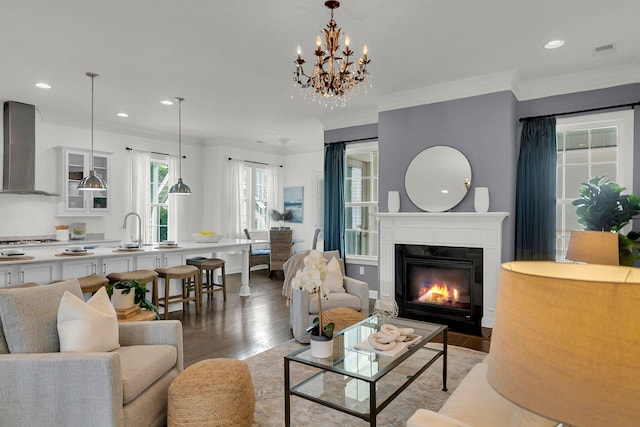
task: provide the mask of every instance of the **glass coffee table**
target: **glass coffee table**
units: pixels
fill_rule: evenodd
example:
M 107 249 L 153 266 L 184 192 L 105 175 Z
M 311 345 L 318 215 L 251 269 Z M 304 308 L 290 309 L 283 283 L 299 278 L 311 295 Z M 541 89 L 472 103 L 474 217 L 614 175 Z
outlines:
M 443 357 L 443 391 L 446 391 L 448 326 L 397 318 L 389 322 L 398 327 L 411 327 L 419 337 L 410 344 L 393 356 L 385 356 L 372 351 L 356 349 L 368 339 L 369 334 L 380 330 L 380 323 L 376 317 L 372 316 L 334 335 L 332 357 L 322 359 L 313 357 L 308 346 L 285 356 L 284 365 L 285 407 L 285 426 L 290 427 L 291 394 L 368 421 L 371 426 L 376 426 L 376 417 L 380 412 L 440 357 Z M 291 385 L 291 365 L 305 372 L 295 372 L 305 379 Z M 424 346 L 441 334 L 443 345 L 441 350 Z

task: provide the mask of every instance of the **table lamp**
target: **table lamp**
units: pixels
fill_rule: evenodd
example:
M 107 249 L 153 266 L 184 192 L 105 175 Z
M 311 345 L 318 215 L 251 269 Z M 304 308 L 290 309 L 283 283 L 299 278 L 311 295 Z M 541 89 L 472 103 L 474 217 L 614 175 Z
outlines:
M 566 258 L 569 260 L 591 264 L 619 265 L 618 233 L 610 232 L 579 230 L 572 230 L 570 236 Z
M 640 271 L 631 267 L 524 261 L 504 263 L 501 270 L 487 377 L 490 384 L 500 395 L 532 413 L 572 426 L 640 426 Z

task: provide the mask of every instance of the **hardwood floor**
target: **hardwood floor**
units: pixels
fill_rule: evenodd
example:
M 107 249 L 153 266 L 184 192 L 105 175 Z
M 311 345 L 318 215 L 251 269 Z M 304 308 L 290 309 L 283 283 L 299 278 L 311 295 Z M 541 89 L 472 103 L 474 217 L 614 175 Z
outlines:
M 289 322 L 289 310 L 281 293 L 283 278 L 269 279 L 266 270 L 251 271 L 250 279 L 251 297 L 238 297 L 240 286 L 240 274 L 227 275 L 227 302 L 223 301 L 222 292 L 216 292 L 209 300 L 205 295 L 201 314 L 196 317 L 193 302 L 187 312 L 179 311 L 170 313 L 170 318 L 182 321 L 183 325 L 185 367 L 204 359 L 225 357 L 229 358 L 244 359 L 292 339 Z M 449 344 L 488 352 L 490 339 L 449 332 Z

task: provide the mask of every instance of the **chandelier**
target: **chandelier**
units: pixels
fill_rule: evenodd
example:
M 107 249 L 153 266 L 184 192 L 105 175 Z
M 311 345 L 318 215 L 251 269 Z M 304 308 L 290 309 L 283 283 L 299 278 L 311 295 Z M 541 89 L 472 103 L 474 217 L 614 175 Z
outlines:
M 363 55 L 359 58 L 357 68 L 351 58 L 354 53 L 349 46 L 350 40 L 347 35 L 344 39 L 345 48 L 339 55 L 341 30 L 333 19 L 333 11 L 340 6 L 339 1 L 326 1 L 324 5 L 331 10 L 331 18 L 324 31 L 325 47 L 327 51 L 322 51 L 322 40 L 319 34 L 316 39 L 317 48 L 314 53 L 317 57 L 317 61 L 310 76 L 305 73 L 303 69 L 304 60 L 301 56 L 301 50 L 299 46 L 297 52 L 296 67 L 293 77 L 293 87 L 298 86 L 305 96 L 311 92 L 313 100 L 324 106 L 345 106 L 347 101 L 353 94 L 356 89 L 363 87 L 372 87 L 371 77 L 366 68 L 370 61 L 367 56 L 367 46 L 363 45 Z

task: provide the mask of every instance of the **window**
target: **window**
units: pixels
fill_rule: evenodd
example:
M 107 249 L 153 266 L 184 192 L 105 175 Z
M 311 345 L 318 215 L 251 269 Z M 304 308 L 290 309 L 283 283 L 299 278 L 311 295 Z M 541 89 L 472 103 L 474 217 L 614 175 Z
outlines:
M 633 155 L 633 110 L 563 119 L 558 119 L 556 126 L 558 153 L 557 166 L 556 244 L 556 261 L 564 261 L 571 230 L 583 228 L 577 222 L 577 217 L 572 203 L 578 196 L 579 188 L 592 177 L 603 176 L 626 188 L 626 193 L 632 193 Z
M 243 172 L 242 195 L 242 205 L 241 212 L 243 228 L 247 228 L 251 230 L 267 230 L 269 227 L 269 169 L 255 165 L 249 165 L 245 164 Z
M 378 154 L 377 143 L 372 144 L 368 143 L 349 146 L 346 151 L 345 188 L 345 248 L 347 256 L 367 258 L 376 258 L 378 254 L 378 233 L 377 226 L 378 200 Z
M 169 167 L 168 162 L 156 159 L 151 159 L 150 164 L 150 217 L 148 234 L 153 242 L 160 242 L 168 239 L 168 218 L 169 214 L 168 193 L 170 185 L 168 181 L 169 175 Z

